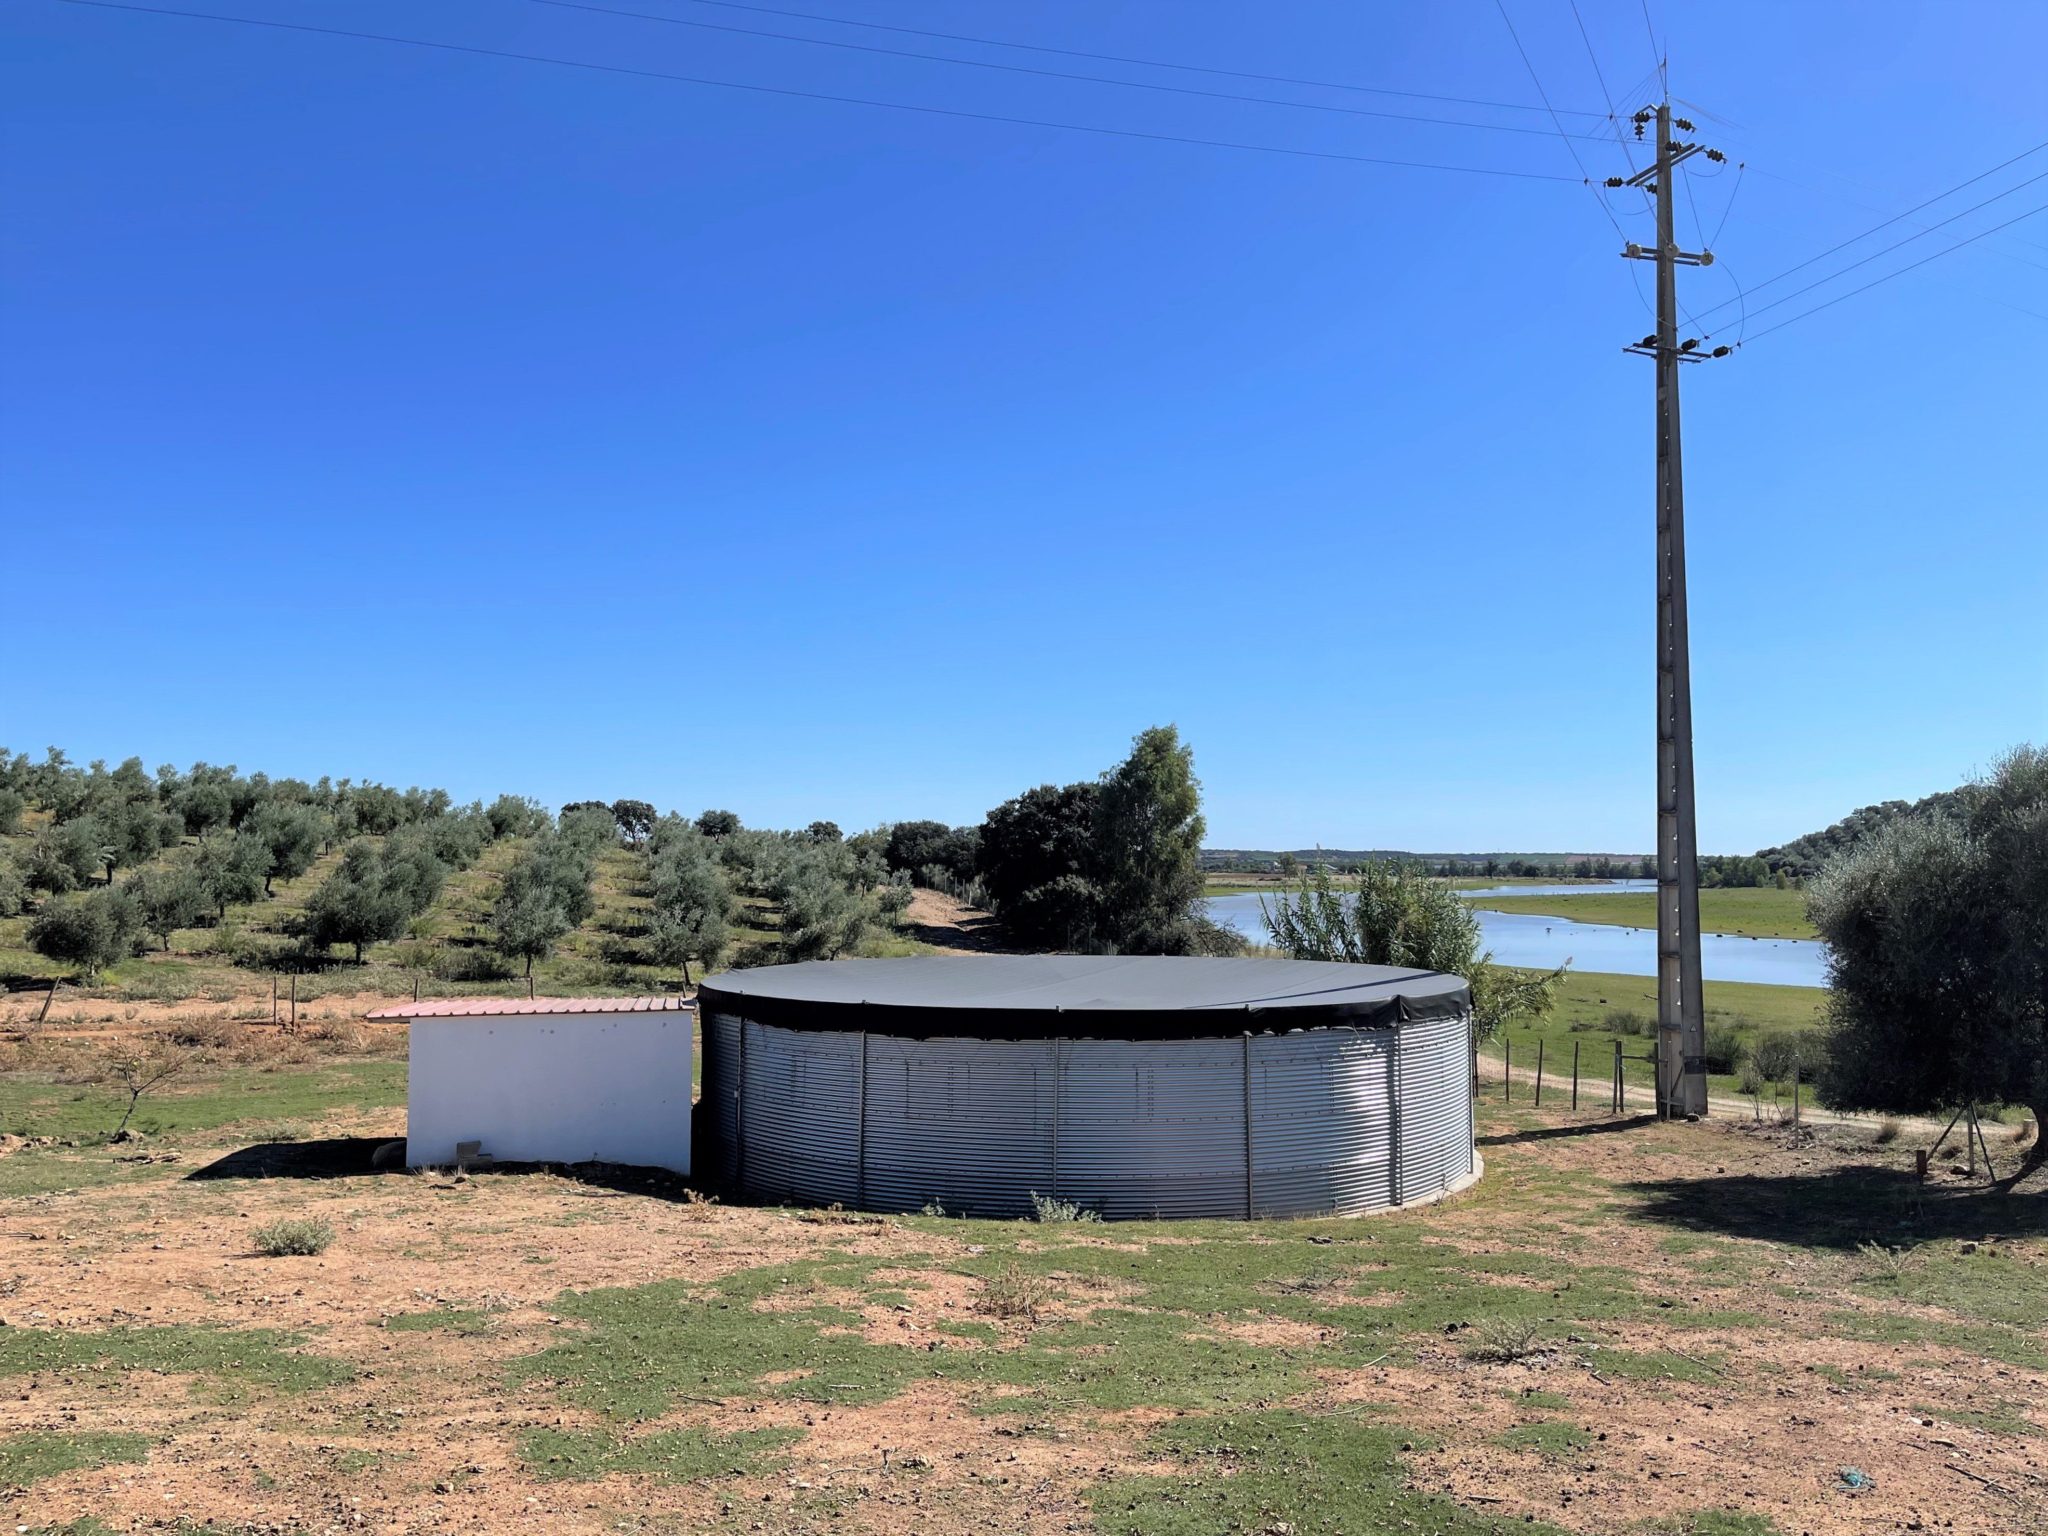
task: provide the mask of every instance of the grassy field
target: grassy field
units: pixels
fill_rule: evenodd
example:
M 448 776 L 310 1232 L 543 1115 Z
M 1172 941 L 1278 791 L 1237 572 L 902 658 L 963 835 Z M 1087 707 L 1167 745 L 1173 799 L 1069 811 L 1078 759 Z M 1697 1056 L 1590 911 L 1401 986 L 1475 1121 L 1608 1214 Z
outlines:
M 55 1055 L 24 1067 L 17 1048 L 0 1066 L 9 1131 L 75 1141 L 19 1146 L 0 1159 L 10 1203 L 0 1289 L 0 1473 L 17 1530 L 301 1533 L 326 1529 L 834 1533 L 1433 1533 L 1437 1536 L 1765 1536 L 1909 1528 L 1933 1507 L 1960 1533 L 2040 1529 L 2048 1459 L 2048 1212 L 2039 1196 L 1992 1197 L 1912 1178 L 1908 1146 L 1483 1106 L 1481 1183 L 1441 1206 L 1347 1222 L 1039 1224 L 721 1206 L 666 1176 L 611 1172 L 370 1173 L 367 1149 L 402 1127 L 385 1058 L 210 1060 L 153 1106 L 155 1129 L 137 1148 L 73 1135 L 109 1106 L 71 1097 Z M 301 1216 L 327 1222 L 333 1246 L 306 1257 L 257 1257 L 253 1228 Z
M 1817 936 L 1806 916 L 1804 891 L 1764 888 L 1713 888 L 1700 891 L 1701 920 L 1703 931 L 1747 937 L 1810 939 Z M 1535 897 L 1491 896 L 1477 899 L 1475 904 L 1490 910 L 1557 916 L 1584 922 L 1653 928 L 1657 922 L 1654 891 L 1604 891 L 1594 888 L 1581 893 Z
M 1538 1024 L 1518 1023 L 1506 1030 L 1516 1067 L 1534 1067 L 1538 1039 L 1542 1040 L 1547 1071 L 1569 1075 L 1574 1043 L 1579 1046 L 1582 1074 L 1589 1083 L 1604 1085 L 1611 1067 L 1613 1042 L 1623 1045 L 1625 1077 L 1631 1083 L 1654 1084 L 1654 1070 L 1645 1057 L 1655 1050 L 1654 1034 L 1646 1031 L 1657 1015 L 1655 978 L 1569 971 L 1561 984 L 1555 1010 Z M 1709 981 L 1704 986 L 1707 1028 L 1732 1032 L 1743 1046 L 1771 1032 L 1808 1032 L 1819 1025 L 1827 994 L 1823 989 Z M 1709 1075 L 1709 1092 L 1733 1094 L 1739 1091 L 1739 1078 L 1731 1072 Z M 1503 1054 L 1499 1042 L 1485 1049 L 1496 1060 Z

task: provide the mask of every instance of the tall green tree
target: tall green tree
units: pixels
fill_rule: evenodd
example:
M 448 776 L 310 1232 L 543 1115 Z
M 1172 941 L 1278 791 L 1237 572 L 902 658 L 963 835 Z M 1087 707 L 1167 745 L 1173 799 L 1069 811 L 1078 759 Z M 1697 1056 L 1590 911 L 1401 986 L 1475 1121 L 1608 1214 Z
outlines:
M 652 832 L 656 821 L 656 811 L 652 804 L 644 800 L 622 799 L 613 802 L 610 809 L 620 833 L 635 848 L 640 847 Z
M 1193 753 L 1171 725 L 1147 729 L 1135 739 L 1131 755 L 1104 777 L 1096 802 L 1091 857 L 1100 903 L 1101 936 L 1118 952 L 1128 954 L 1184 954 L 1198 951 L 1204 883 L 1198 860 L 1206 825 L 1200 811 L 1200 786 L 1193 773 Z
M 2024 1103 L 2034 1114 L 2038 1131 L 2013 1180 L 2034 1172 L 2048 1156 L 2042 1142 L 2048 1131 L 2048 748 L 2022 746 L 2002 759 L 1988 778 L 1963 790 L 1930 817 L 1896 817 L 1845 853 L 1836 855 L 1809 887 L 1808 913 L 1830 950 L 1829 1048 L 1817 1082 L 1822 1101 L 1834 1107 L 1917 1114 L 1969 1103 Z

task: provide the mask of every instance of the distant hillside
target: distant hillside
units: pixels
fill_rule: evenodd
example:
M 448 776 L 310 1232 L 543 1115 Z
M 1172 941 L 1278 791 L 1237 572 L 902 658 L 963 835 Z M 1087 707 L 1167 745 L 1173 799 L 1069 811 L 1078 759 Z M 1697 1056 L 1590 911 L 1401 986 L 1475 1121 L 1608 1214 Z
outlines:
M 1852 850 L 1895 822 L 1924 820 L 1960 812 L 1972 791 L 1968 785 L 1912 801 L 1894 800 L 1860 808 L 1824 830 L 1808 834 L 1781 846 L 1759 850 L 1759 854 L 1774 874 L 1781 870 L 1800 881 L 1818 872 L 1827 862 Z

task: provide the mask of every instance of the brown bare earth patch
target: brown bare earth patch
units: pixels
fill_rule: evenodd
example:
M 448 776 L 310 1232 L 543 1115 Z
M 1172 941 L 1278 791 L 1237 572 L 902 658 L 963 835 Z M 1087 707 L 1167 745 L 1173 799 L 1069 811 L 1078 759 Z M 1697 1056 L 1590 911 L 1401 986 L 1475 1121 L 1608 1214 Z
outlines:
M 1348 1223 L 1054 1225 L 836 1216 L 692 1201 L 675 1180 L 617 1170 L 218 1176 L 256 1138 L 247 1126 L 153 1138 L 131 1163 L 27 1134 L 0 1163 L 0 1178 L 77 1167 L 80 1187 L 33 1183 L 0 1214 L 0 1362 L 28 1341 L 194 1328 L 332 1367 L 332 1377 L 294 1388 L 242 1367 L 89 1358 L 0 1375 L 0 1445 L 19 1433 L 142 1435 L 146 1460 L 61 1473 L 0 1494 L 0 1516 L 33 1531 L 92 1515 L 115 1531 L 473 1531 L 1060 1532 L 1115 1524 L 1097 1497 L 1117 1479 L 1140 1478 L 1129 1498 L 1185 1498 L 1257 1468 L 1226 1456 L 1173 1457 L 1152 1437 L 1243 1412 L 1295 1424 L 1398 1428 L 1401 1486 L 1504 1522 L 1625 1536 L 1689 1510 L 1739 1509 L 1787 1536 L 1921 1530 L 1996 1536 L 2048 1527 L 2048 1341 L 2013 1298 L 2039 1294 L 2048 1222 L 2040 1204 L 1910 1185 L 1902 1150 L 1701 1125 L 1632 1124 L 1487 1108 L 1484 1181 L 1438 1207 Z M 584 1305 L 594 1295 L 703 1296 L 753 1278 L 725 1316 L 799 1332 L 814 1308 L 858 1321 L 817 1330 L 834 1370 L 782 1357 L 705 1384 L 681 1375 L 642 1418 L 603 1412 L 574 1371 L 640 1368 L 634 1329 Z M 743 1467 L 676 1482 L 629 1453 L 660 1435 L 736 1445 L 773 1430 Z M 335 1233 L 323 1254 L 266 1260 L 252 1251 L 251 1230 L 285 1216 L 319 1216 Z M 403 1112 L 334 1104 L 306 1133 L 370 1144 L 402 1132 Z M 1324 1519 L 1281 1490 L 1253 1528 L 1373 1530 L 1371 1502 Z M 1534 1320 L 1527 1354 L 1494 1364 L 1471 1351 L 1490 1314 Z M 1029 1315 L 991 1316 L 982 1300 L 1004 1272 L 1044 1288 Z M 597 1341 L 604 1359 L 544 1375 L 519 1369 L 529 1356 L 575 1341 Z M 1276 1365 L 1246 1389 L 1229 1384 L 1250 1357 Z M 1231 1244 L 1250 1279 L 1221 1297 Z M 883 1386 L 834 1401 L 878 1361 Z M 1149 1351 L 1133 1381 L 1114 1376 L 1126 1350 Z M 1610 1300 L 1586 1314 L 1569 1311 L 1580 1289 Z

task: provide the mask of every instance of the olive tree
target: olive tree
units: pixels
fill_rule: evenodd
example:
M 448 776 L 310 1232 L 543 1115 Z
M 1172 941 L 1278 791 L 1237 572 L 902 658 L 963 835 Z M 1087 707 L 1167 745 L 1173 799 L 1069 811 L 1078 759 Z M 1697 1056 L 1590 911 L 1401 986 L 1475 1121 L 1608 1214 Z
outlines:
M 1809 888 L 1808 913 L 1829 948 L 1828 1050 L 1817 1083 L 1823 1102 L 1838 1108 L 1917 1114 L 1969 1103 L 2010 1102 L 2028 1106 L 2040 1131 L 2048 1132 L 2048 748 L 2020 747 L 2000 761 L 1989 778 L 1966 788 L 1949 810 L 1928 820 L 1899 820 L 1827 865 Z M 2048 1155 L 2038 1133 L 2013 1181 L 2032 1173 Z
M 691 985 L 690 965 L 695 962 L 707 970 L 718 963 L 729 941 L 733 899 L 726 873 L 710 841 L 678 818 L 667 818 L 657 827 L 649 874 L 653 911 L 649 941 L 656 964 L 679 966 L 685 987 Z
M 267 846 L 253 837 L 238 833 L 220 834 L 201 840 L 195 857 L 195 875 L 218 916 L 224 916 L 228 905 L 257 901 L 263 894 L 271 856 Z
M 142 923 L 137 906 L 125 888 L 107 888 L 83 895 L 59 898 L 47 903 L 28 928 L 29 946 L 47 958 L 76 966 L 86 984 L 95 981 L 102 970 L 134 953 Z
M 392 865 L 369 842 L 359 839 L 345 848 L 341 864 L 314 891 L 305 909 L 305 934 L 313 944 L 324 947 L 339 943 L 351 946 L 355 964 L 362 964 L 366 944 L 399 938 L 417 911 L 408 882 L 409 871 Z
M 1471 991 L 1475 1036 L 1492 1039 L 1512 1019 L 1541 1016 L 1550 1010 L 1565 970 L 1532 973 L 1495 965 L 1483 949 L 1480 922 L 1470 907 L 1448 886 L 1406 865 L 1375 861 L 1362 866 L 1355 891 L 1337 889 L 1326 866 L 1315 866 L 1290 890 L 1278 891 L 1270 905 L 1261 897 L 1262 914 L 1277 946 L 1293 958 L 1390 966 L 1433 971 L 1465 979 Z
M 163 867 L 141 870 L 127 882 L 125 888 L 135 901 L 143 931 L 157 937 L 163 950 L 169 951 L 172 932 L 198 925 L 210 914 L 211 904 L 192 860 L 188 858 Z
M 289 881 L 307 872 L 319 855 L 328 833 L 325 815 L 310 806 L 271 799 L 260 803 L 245 820 L 238 834 L 250 837 L 265 850 L 263 891 L 266 896 L 272 894 L 272 882 L 279 877 Z

